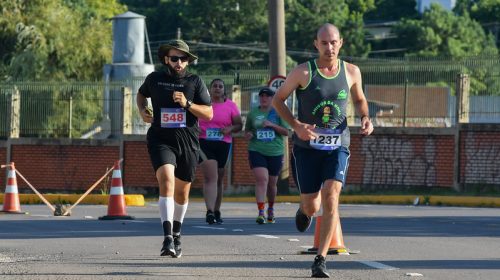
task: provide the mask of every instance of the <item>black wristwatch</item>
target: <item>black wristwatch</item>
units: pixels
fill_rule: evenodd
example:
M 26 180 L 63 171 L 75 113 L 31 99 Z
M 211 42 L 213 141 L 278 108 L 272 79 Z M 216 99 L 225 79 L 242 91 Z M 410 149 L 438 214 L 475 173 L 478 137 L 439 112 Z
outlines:
M 191 100 L 187 100 L 186 104 L 187 105 L 183 108 L 187 110 L 188 109 L 192 106 L 193 102 Z

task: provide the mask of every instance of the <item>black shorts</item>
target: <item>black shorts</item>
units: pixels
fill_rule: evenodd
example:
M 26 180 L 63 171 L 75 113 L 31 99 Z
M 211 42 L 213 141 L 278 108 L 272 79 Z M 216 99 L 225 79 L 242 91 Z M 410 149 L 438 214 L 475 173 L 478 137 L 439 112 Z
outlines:
M 295 181 L 299 189 L 300 193 L 306 194 L 319 192 L 324 181 L 332 179 L 345 183 L 349 161 L 350 153 L 344 146 L 332 151 L 327 151 L 305 148 L 294 145 L 292 156 L 292 168 Z
M 190 182 L 194 182 L 198 158 L 199 156 L 199 152 L 189 147 L 181 145 L 174 147 L 162 141 L 161 136 L 153 129 L 149 129 L 147 136 L 147 145 L 149 154 L 155 173 L 160 166 L 167 164 L 171 164 L 175 166 L 175 177 L 183 181 Z
M 270 176 L 278 176 L 280 172 L 283 165 L 283 155 L 277 156 L 265 156 L 258 152 L 249 150 L 248 152 L 248 156 L 251 169 L 253 169 L 259 167 L 263 167 L 268 169 L 268 172 Z
M 200 163 L 206 160 L 216 160 L 218 168 L 224 168 L 227 162 L 229 154 L 231 148 L 231 144 L 223 141 L 214 141 L 203 139 L 199 139 L 201 151 L 200 152 L 199 163 Z

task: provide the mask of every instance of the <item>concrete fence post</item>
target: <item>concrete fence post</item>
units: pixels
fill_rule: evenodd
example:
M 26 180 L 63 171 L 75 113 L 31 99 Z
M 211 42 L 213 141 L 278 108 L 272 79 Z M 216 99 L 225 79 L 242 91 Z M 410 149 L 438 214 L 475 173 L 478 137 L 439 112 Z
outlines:
M 460 139 L 461 131 L 461 123 L 469 123 L 469 102 L 470 84 L 470 80 L 469 75 L 465 74 L 458 74 L 456 81 L 456 89 L 455 128 L 455 139 L 454 164 L 453 189 L 457 191 L 462 191 L 462 184 L 460 180 L 461 174 L 460 170 L 461 166 L 460 164 L 461 160 L 461 143 Z
M 17 87 L 14 87 L 8 101 L 8 104 L 10 104 L 8 118 L 9 118 L 8 125 L 9 125 L 8 130 L 8 138 L 19 138 L 20 134 L 20 93 Z
M 458 74 L 456 82 L 456 123 L 469 123 L 469 109 L 470 97 L 469 99 L 470 91 L 470 78 L 468 74 Z
M 133 113 L 132 106 L 132 89 L 129 87 L 122 87 L 123 102 L 122 105 L 122 135 L 127 134 L 132 134 L 132 111 Z

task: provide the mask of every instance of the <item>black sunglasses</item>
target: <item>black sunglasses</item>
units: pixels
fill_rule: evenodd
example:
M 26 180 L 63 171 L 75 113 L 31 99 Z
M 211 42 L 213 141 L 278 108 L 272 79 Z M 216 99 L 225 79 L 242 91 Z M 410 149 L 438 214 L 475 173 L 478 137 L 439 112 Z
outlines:
M 187 56 L 169 56 L 170 61 L 175 63 L 176 62 L 180 59 L 183 62 L 185 62 L 189 60 L 189 57 Z

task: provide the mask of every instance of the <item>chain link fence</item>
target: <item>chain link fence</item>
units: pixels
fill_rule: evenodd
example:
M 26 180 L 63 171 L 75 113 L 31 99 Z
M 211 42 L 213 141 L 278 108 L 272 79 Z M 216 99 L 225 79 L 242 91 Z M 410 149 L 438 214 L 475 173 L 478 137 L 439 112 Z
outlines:
M 370 114 L 376 126 L 407 127 L 453 127 L 457 122 L 484 123 L 500 123 L 500 58 L 487 58 L 475 57 L 459 60 L 411 58 L 399 59 L 347 59 L 358 66 L 362 72 L 364 92 L 369 102 Z M 0 86 L 0 138 L 5 139 L 11 137 L 65 138 L 94 138 L 99 139 L 118 137 L 122 134 L 144 134 L 148 125 L 143 123 L 139 116 L 135 103 L 136 92 L 144 78 L 139 78 L 105 83 L 101 81 L 87 82 L 60 82 L 24 81 L 4 82 Z M 225 81 L 227 94 L 231 98 L 233 85 L 239 85 L 241 90 L 241 111 L 244 116 L 256 102 L 256 95 L 259 89 L 266 84 L 270 77 L 268 67 L 244 68 L 234 71 L 215 73 L 198 73 L 205 81 L 207 85 L 217 77 Z M 356 123 L 355 118 L 350 116 L 351 123 Z M 457 87 L 460 98 L 457 102 Z

